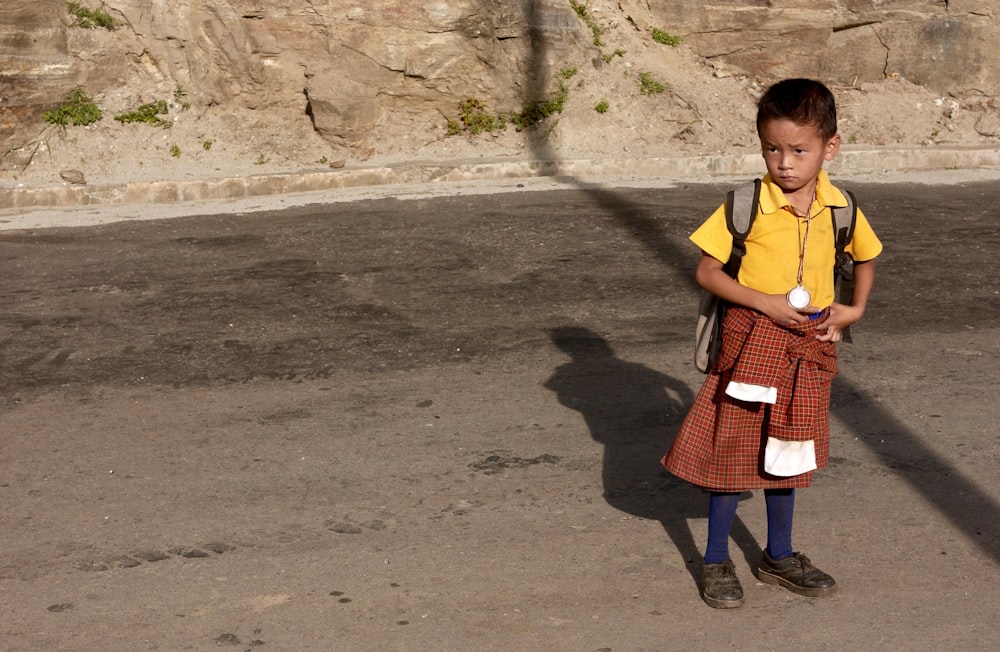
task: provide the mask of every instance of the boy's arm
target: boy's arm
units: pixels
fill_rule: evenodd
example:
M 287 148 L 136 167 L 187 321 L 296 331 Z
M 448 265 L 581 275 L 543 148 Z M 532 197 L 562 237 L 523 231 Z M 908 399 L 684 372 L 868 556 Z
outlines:
M 708 254 L 704 251 L 695 273 L 695 280 L 699 286 L 726 301 L 756 310 L 781 323 L 804 323 L 809 320 L 807 316 L 790 307 L 784 294 L 770 295 L 741 285 L 724 271 L 722 262 Z M 814 312 L 819 310 L 815 308 L 810 308 Z
M 818 328 L 826 332 L 816 337 L 822 341 L 839 341 L 842 330 L 859 321 L 864 314 L 867 302 L 874 287 L 875 273 L 875 260 L 854 263 L 853 272 L 854 289 L 850 306 L 834 303 L 831 307 L 830 315 Z

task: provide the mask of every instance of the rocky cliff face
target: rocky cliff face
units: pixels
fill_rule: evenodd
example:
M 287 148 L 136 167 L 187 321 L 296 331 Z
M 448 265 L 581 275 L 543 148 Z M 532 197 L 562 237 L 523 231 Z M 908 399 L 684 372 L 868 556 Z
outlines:
M 711 0 L 702 3 L 623 0 L 621 5 L 642 21 L 651 19 L 684 34 L 691 48 L 706 58 L 723 62 L 758 77 L 773 78 L 804 76 L 821 78 L 832 84 L 848 84 L 880 80 L 890 75 L 901 75 L 918 84 L 951 94 L 976 93 L 994 94 L 1000 86 L 1000 69 L 990 64 L 1000 53 L 1000 47 L 995 42 L 1000 32 L 1000 8 L 994 0 L 787 0 L 779 3 L 768 0 Z
M 474 97 L 512 109 L 560 60 L 579 59 L 589 35 L 566 0 L 509 1 L 465 0 L 429 3 L 381 0 L 358 2 L 283 0 L 176 0 L 150 3 L 146 0 L 111 0 L 93 8 L 107 13 L 119 24 L 115 30 L 69 27 L 65 0 L 5 0 L 0 19 L 0 62 L 4 69 L 1 111 L 6 146 L 16 143 L 16 132 L 36 127 L 44 110 L 57 104 L 72 87 L 79 86 L 96 96 L 126 88 L 135 98 L 169 95 L 178 86 L 199 106 L 232 105 L 272 112 L 311 116 L 318 132 L 333 144 L 370 151 L 374 146 L 371 137 L 378 124 L 408 114 L 452 110 L 459 100 Z M 543 61 L 534 56 L 533 42 L 543 38 L 548 46 Z
M 106 13 L 115 21 L 115 29 L 73 27 L 65 0 L 3 0 L 0 16 L 0 142 L 5 166 L 24 165 L 24 147 L 45 126 L 41 116 L 75 87 L 82 87 L 111 114 L 160 97 L 183 97 L 197 112 L 252 112 L 262 120 L 307 126 L 334 151 L 359 160 L 374 155 L 413 135 L 414 129 L 443 129 L 461 101 L 474 97 L 495 112 L 516 111 L 555 92 L 560 71 L 588 69 L 588 83 L 609 88 L 639 71 L 629 58 L 642 56 L 645 69 L 683 76 L 693 86 L 739 77 L 749 102 L 760 84 L 785 76 L 810 76 L 848 87 L 902 77 L 943 97 L 972 99 L 987 110 L 1000 87 L 1000 71 L 994 64 L 1000 51 L 1000 10 L 994 0 L 786 0 L 712 0 L 708 2 L 633 0 L 453 0 L 434 2 L 375 0 L 81 0 L 82 8 Z M 734 108 L 699 105 L 681 92 L 684 80 L 679 78 L 668 101 L 657 106 L 657 112 L 670 111 L 682 137 L 694 140 L 715 121 L 710 112 Z M 649 37 L 654 27 L 682 40 L 682 49 L 653 45 Z M 605 78 L 594 78 L 592 70 L 604 70 Z

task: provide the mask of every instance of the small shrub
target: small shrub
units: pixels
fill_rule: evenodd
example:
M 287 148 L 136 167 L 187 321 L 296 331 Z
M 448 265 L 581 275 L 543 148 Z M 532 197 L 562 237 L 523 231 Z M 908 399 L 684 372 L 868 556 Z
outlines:
M 541 122 L 554 113 L 562 112 L 568 97 L 568 90 L 564 83 L 560 80 L 558 89 L 548 100 L 533 102 L 522 108 L 522 112 L 511 115 L 511 120 L 518 131 L 531 127 Z
M 182 110 L 188 110 L 190 107 L 190 103 L 187 99 L 187 94 L 182 87 L 178 85 L 173 92 L 174 103 L 181 107 Z
M 678 46 L 683 41 L 682 37 L 669 34 L 665 31 L 654 27 L 652 30 L 652 36 L 653 40 L 659 43 L 674 47 Z
M 139 122 L 161 127 L 168 128 L 172 126 L 171 122 L 160 117 L 169 113 L 169 109 L 165 100 L 159 100 L 138 106 L 135 110 L 116 115 L 114 119 L 123 123 L 132 123 Z
M 624 57 L 626 51 L 620 48 L 612 52 L 608 53 L 602 54 L 602 60 L 606 63 L 610 63 L 615 56 Z
M 113 30 L 117 28 L 117 23 L 112 16 L 101 10 L 91 10 L 75 2 L 67 2 L 67 11 L 72 17 L 71 26 L 89 29 L 93 29 L 99 27 L 109 30 Z
M 175 143 L 170 146 L 170 155 L 175 158 L 179 158 L 181 154 L 181 150 L 179 146 Z
M 661 93 L 665 91 L 665 86 L 661 83 L 652 77 L 651 73 L 643 72 L 640 75 L 640 93 L 643 95 L 653 95 Z
M 76 126 L 84 126 L 103 119 L 103 113 L 92 99 L 88 97 L 81 87 L 77 87 L 70 91 L 59 107 L 45 112 L 43 118 L 45 122 L 65 127 L 69 124 Z
M 210 140 L 206 140 L 202 142 L 202 146 L 203 150 L 208 151 L 211 149 L 213 142 Z
M 600 114 L 605 114 L 609 109 L 609 104 L 606 100 L 602 100 L 596 104 L 594 108 L 595 111 Z
M 577 68 L 566 68 L 557 73 L 558 89 L 547 99 L 526 104 L 519 112 L 507 114 L 492 115 L 487 112 L 485 106 L 480 100 L 470 99 L 459 105 L 459 119 L 448 118 L 447 135 L 455 135 L 466 131 L 474 135 L 486 132 L 502 131 L 507 128 L 508 120 L 519 131 L 535 126 L 553 114 L 562 112 L 570 94 L 565 82 L 579 73 Z
M 597 22 L 590 13 L 588 4 L 574 0 L 570 0 L 570 4 L 579 18 L 584 21 L 587 26 L 591 29 L 593 36 L 593 44 L 599 48 L 604 45 L 602 37 L 607 30 Z
M 263 165 L 267 163 L 268 159 L 262 154 L 260 154 L 255 162 L 256 165 Z
M 506 128 L 506 120 L 502 115 L 494 116 L 486 112 L 485 103 L 475 99 L 468 99 L 459 106 L 460 113 L 458 122 L 449 120 L 449 133 L 454 134 L 465 130 L 474 135 L 486 132 L 500 131 Z

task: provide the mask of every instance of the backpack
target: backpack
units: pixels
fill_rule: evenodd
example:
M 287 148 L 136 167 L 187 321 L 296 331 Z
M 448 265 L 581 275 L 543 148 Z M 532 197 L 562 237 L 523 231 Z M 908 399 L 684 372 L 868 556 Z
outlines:
M 728 192 L 725 207 L 726 222 L 733 239 L 732 252 L 723 269 L 731 278 L 736 278 L 746 251 L 745 242 L 757 213 L 761 186 L 761 179 L 755 179 Z M 853 260 L 845 250 L 852 237 L 856 221 L 857 205 L 856 199 L 850 191 L 843 191 L 848 203 L 847 207 L 831 207 L 836 249 L 834 272 L 835 290 L 835 301 L 842 303 L 849 301 L 853 292 Z M 727 303 L 703 289 L 700 296 L 696 331 L 695 364 L 699 371 L 707 373 L 715 366 L 721 346 L 721 331 Z M 843 341 L 851 342 L 849 328 L 843 331 Z

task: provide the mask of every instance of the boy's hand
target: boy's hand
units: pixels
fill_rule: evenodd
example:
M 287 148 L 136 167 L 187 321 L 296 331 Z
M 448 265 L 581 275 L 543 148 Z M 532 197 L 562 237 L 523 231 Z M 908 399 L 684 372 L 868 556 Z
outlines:
M 862 318 L 864 311 L 862 307 L 849 306 L 837 303 L 833 303 L 830 307 L 829 316 L 816 326 L 820 333 L 816 335 L 817 340 L 825 342 L 829 341 L 836 342 L 842 340 L 842 331 Z
M 820 308 L 811 306 L 801 312 L 789 306 L 786 294 L 762 294 L 756 308 L 777 323 L 785 325 L 802 324 L 808 322 L 810 313 L 821 312 Z

